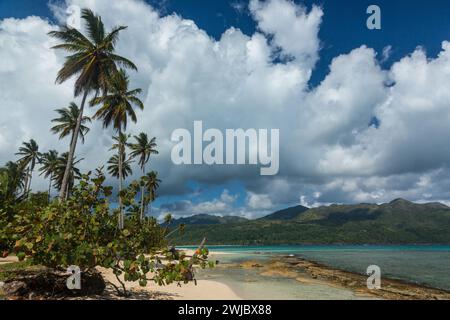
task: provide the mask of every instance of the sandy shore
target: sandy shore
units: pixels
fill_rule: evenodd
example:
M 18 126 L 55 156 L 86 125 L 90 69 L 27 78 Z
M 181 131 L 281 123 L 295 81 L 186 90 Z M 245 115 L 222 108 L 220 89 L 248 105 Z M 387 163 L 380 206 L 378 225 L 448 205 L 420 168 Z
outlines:
M 205 280 L 198 280 L 196 284 L 193 282 L 179 286 L 175 283 L 164 286 L 159 286 L 153 282 L 149 281 L 146 287 L 142 287 L 136 282 L 126 282 L 126 287 L 132 294 L 130 299 L 161 300 L 242 300 L 229 286 L 217 281 Z M 88 299 L 124 299 L 117 295 L 115 289 L 110 283 L 120 286 L 116 278 L 111 269 L 97 268 L 101 273 L 107 283 L 107 287 L 104 295 L 98 296 L 88 297 Z M 0 258 L 0 265 L 16 262 L 19 260 L 14 256 L 10 256 L 5 258 Z M 184 250 L 188 256 L 193 254 L 193 250 Z M 220 253 L 214 253 L 215 256 L 222 254 Z
M 331 287 L 337 287 L 350 290 L 360 297 L 395 300 L 412 299 L 450 299 L 450 293 L 446 291 L 390 279 L 383 279 L 382 290 L 369 290 L 366 286 L 366 276 L 333 268 L 310 261 L 293 257 L 280 257 L 264 261 L 256 261 L 248 260 L 243 262 L 222 264 L 218 267 L 226 269 L 231 268 L 254 269 L 262 276 L 288 278 L 297 282 L 301 291 L 301 285 L 323 285 Z M 127 289 L 132 295 L 127 299 L 154 300 L 241 300 L 242 298 L 227 285 L 219 281 L 199 279 L 196 286 L 193 282 L 179 285 L 175 284 L 160 287 L 151 281 L 144 287 L 139 286 L 137 282 L 126 282 Z M 105 293 L 100 296 L 82 297 L 76 299 L 125 299 L 118 296 L 112 284 L 119 286 L 119 283 L 110 269 L 98 268 L 107 283 Z M 17 257 L 0 258 L 0 265 L 17 261 Z M 210 252 L 211 260 L 213 260 L 226 253 L 216 252 Z M 193 254 L 193 250 L 184 250 L 188 256 Z
M 152 282 L 149 282 L 146 287 L 141 287 L 135 282 L 126 282 L 127 289 L 133 293 L 131 298 L 140 299 L 177 300 L 241 300 L 241 298 L 226 285 L 217 281 L 205 280 L 198 280 L 196 286 L 193 282 L 179 286 L 175 283 L 164 286 L 159 286 Z M 106 281 L 119 285 L 117 280 L 110 269 L 99 268 Z M 115 294 L 110 287 L 109 290 L 108 288 L 109 294 Z

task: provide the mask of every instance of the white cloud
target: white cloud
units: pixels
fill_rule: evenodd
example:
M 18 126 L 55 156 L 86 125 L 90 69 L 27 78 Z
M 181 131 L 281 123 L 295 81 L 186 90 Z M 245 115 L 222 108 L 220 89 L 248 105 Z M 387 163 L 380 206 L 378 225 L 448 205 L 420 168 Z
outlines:
M 273 205 L 269 196 L 270 195 L 264 194 L 257 194 L 252 192 L 248 192 L 246 201 L 249 208 L 254 209 L 269 209 L 273 208 Z
M 391 55 L 393 50 L 391 45 L 389 45 L 384 47 L 382 53 L 382 57 L 380 61 L 380 63 L 384 63 L 385 62 L 389 59 Z
M 334 58 L 327 77 L 316 87 L 309 90 L 308 82 L 320 52 L 319 30 L 323 15 L 319 7 L 306 8 L 287 0 L 251 1 L 249 8 L 257 23 L 258 31 L 249 36 L 234 28 L 227 29 L 219 40 L 214 40 L 194 23 L 175 14 L 163 17 L 143 1 L 68 0 L 66 5 L 88 6 L 101 15 L 108 28 L 118 25 L 130 26 L 122 34 L 117 47 L 118 53 L 132 59 L 139 67 L 139 73 L 130 73 L 133 87 L 142 87 L 146 109 L 138 113 L 139 123 L 129 127 L 131 133 L 143 131 L 157 137 L 160 153 L 151 162 L 152 169 L 158 170 L 163 180 L 161 194 L 173 194 L 185 192 L 186 181 L 194 180 L 215 185 L 237 179 L 243 182 L 247 190 L 246 207 L 235 208 L 235 196 L 225 192 L 219 198 L 196 204 L 186 202 L 180 212 L 189 212 L 226 214 L 233 213 L 255 217 L 283 203 L 296 203 L 301 195 L 303 203 L 315 204 L 332 202 L 387 201 L 399 195 L 413 199 L 448 199 L 450 151 L 447 138 L 450 134 L 450 43 L 443 41 L 441 54 L 432 59 L 420 48 L 394 64 L 390 70 L 381 69 L 380 64 L 388 55 L 389 49 L 384 50 L 378 62 L 374 49 L 363 46 Z M 14 159 L 13 155 L 22 141 L 35 137 L 43 151 L 53 147 L 63 152 L 67 150 L 68 141 L 59 141 L 49 131 L 51 118 L 55 116 L 54 109 L 63 107 L 73 100 L 72 82 L 61 85 L 54 85 L 56 74 L 63 62 L 64 53 L 49 49 L 55 43 L 45 33 L 57 27 L 38 17 L 30 17 L 23 19 L 0 19 L 0 163 Z M 177 128 L 192 128 L 193 120 L 202 120 L 205 126 L 217 128 L 280 128 L 280 175 L 269 178 L 259 177 L 258 168 L 249 166 L 173 166 L 170 160 L 170 133 Z M 87 137 L 85 145 L 78 145 L 77 154 L 85 159 L 81 166 L 84 171 L 98 166 L 108 158 L 112 132 L 104 129 L 96 121 Z M 46 189 L 46 183 L 37 177 L 32 184 L 35 189 Z M 52 7 L 61 20 L 65 7 L 57 4 Z M 380 121 L 378 128 L 368 125 L 374 116 Z M 289 55 L 291 60 L 277 59 L 280 48 L 282 55 Z
M 258 24 L 259 29 L 267 34 L 273 35 L 274 44 L 282 49 L 283 54 L 297 58 L 297 62 L 301 63 L 311 68 L 313 67 L 318 58 L 318 51 L 320 46 L 320 42 L 318 38 L 319 27 L 322 21 L 323 11 L 318 7 L 314 5 L 309 12 L 303 5 L 298 5 L 289 0 L 273 0 L 267 1 L 251 0 L 249 5 L 250 10 Z
M 221 201 L 223 201 L 225 203 L 232 203 L 236 201 L 237 197 L 237 195 L 231 195 L 228 189 L 224 189 L 220 197 Z

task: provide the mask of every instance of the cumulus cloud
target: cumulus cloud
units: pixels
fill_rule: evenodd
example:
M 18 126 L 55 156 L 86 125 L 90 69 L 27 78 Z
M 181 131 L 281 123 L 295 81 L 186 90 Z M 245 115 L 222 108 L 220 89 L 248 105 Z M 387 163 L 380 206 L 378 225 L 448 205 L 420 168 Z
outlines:
M 318 37 L 319 28 L 323 14 L 323 12 L 319 7 L 314 5 L 309 13 L 304 5 L 296 5 L 293 1 L 279 0 L 264 1 L 256 0 L 251 0 L 249 5 L 250 10 L 258 24 L 259 29 L 265 33 L 273 36 L 273 41 L 275 45 L 279 47 L 284 55 L 296 58 L 296 62 L 304 64 L 309 67 L 313 67 L 318 58 L 318 52 L 320 44 Z
M 271 201 L 269 196 L 266 194 L 258 194 L 251 192 L 249 192 L 247 198 L 247 204 L 249 208 L 254 209 L 269 209 L 273 207 L 273 205 Z
M 400 196 L 415 200 L 448 199 L 450 149 L 447 139 L 450 134 L 450 42 L 443 41 L 440 55 L 432 59 L 420 48 L 393 64 L 388 71 L 380 66 L 389 55 L 390 47 L 378 54 L 373 49 L 362 46 L 335 57 L 324 80 L 314 88 L 309 88 L 308 83 L 320 53 L 320 22 L 327 17 L 319 6 L 306 7 L 287 0 L 251 1 L 248 8 L 257 25 L 257 32 L 248 36 L 236 28 L 227 29 L 217 41 L 191 21 L 175 14 L 164 16 L 143 1 L 67 0 L 51 7 L 62 23 L 66 6 L 75 5 L 90 8 L 100 14 L 108 28 L 118 25 L 128 25 L 117 45 L 118 53 L 132 59 L 139 67 L 139 73 L 130 72 L 132 86 L 143 88 L 142 98 L 146 107 L 143 112 L 138 112 L 138 123 L 128 127 L 133 134 L 144 131 L 157 138 L 160 154 L 150 161 L 152 169 L 158 170 L 162 178 L 161 195 L 181 195 L 191 191 L 185 185 L 190 180 L 212 185 L 220 185 L 238 179 L 245 187 L 244 204 L 236 204 L 236 195 L 225 190 L 220 197 L 199 202 L 188 200 L 166 203 L 155 209 L 155 216 L 171 210 L 183 216 L 195 213 L 238 214 L 249 217 L 259 216 L 284 204 L 302 203 L 312 205 L 333 202 L 382 202 Z M 64 153 L 68 148 L 68 141 L 59 141 L 49 131 L 51 118 L 55 116 L 54 109 L 64 107 L 74 100 L 71 80 L 63 85 L 54 85 L 55 77 L 64 60 L 64 53 L 49 49 L 55 43 L 45 33 L 58 27 L 39 17 L 28 17 L 24 19 L 0 19 L 0 163 L 14 159 L 13 155 L 22 141 L 35 137 L 43 151 L 53 147 Z M 273 177 L 260 177 L 258 166 L 174 166 L 170 160 L 171 132 L 178 128 L 192 129 L 193 120 L 202 120 L 205 128 L 280 128 L 280 174 Z M 80 166 L 84 171 L 99 166 L 109 158 L 112 131 L 102 129 L 100 123 L 94 122 L 85 144 L 78 146 L 77 155 L 85 159 Z M 33 189 L 45 189 L 46 184 L 40 177 L 33 181 Z M 369 125 L 376 117 L 378 126 Z

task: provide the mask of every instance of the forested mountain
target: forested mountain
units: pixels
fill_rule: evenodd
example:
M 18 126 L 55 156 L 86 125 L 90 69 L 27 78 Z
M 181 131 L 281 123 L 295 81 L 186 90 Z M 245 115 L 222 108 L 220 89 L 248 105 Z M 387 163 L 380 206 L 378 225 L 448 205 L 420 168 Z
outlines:
M 440 243 L 450 243 L 450 208 L 440 203 L 417 204 L 403 199 L 398 199 L 381 205 L 373 204 L 333 205 L 314 208 L 304 210 L 299 206 L 276 212 L 263 218 L 255 220 L 246 220 L 227 223 L 195 224 L 187 224 L 184 233 L 173 238 L 177 244 L 195 244 L 203 237 L 207 237 L 209 244 L 327 244 L 332 243 L 373 244 Z

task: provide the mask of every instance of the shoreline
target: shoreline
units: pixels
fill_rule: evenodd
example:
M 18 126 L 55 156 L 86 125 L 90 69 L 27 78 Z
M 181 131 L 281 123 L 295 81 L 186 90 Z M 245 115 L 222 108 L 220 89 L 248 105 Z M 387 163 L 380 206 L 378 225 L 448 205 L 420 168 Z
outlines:
M 301 257 L 286 255 L 275 255 L 265 260 L 255 259 L 250 255 L 240 262 L 220 262 L 218 267 L 225 272 L 221 276 L 213 279 L 197 279 L 197 285 L 190 283 L 179 286 L 175 283 L 164 286 L 159 286 L 150 281 L 145 287 L 140 287 L 137 283 L 127 282 L 126 286 L 133 295 L 127 298 L 119 297 L 115 292 L 112 285 L 108 284 L 104 294 L 98 296 L 78 297 L 74 299 L 132 299 L 155 300 L 242 300 L 243 298 L 238 294 L 239 290 L 226 280 L 227 269 L 242 269 L 252 270 L 262 277 L 290 279 L 297 281 L 299 291 L 302 291 L 302 286 L 310 286 L 319 285 L 351 291 L 357 298 L 366 299 L 411 300 L 417 299 L 438 300 L 450 300 L 450 291 L 408 281 L 381 277 L 381 289 L 369 290 L 366 285 L 367 275 L 365 275 L 336 268 Z M 98 268 L 107 283 L 119 284 L 110 269 Z M 234 254 L 229 252 L 210 251 L 211 261 L 226 255 Z M 10 256 L 6 258 L 0 258 L 0 265 L 16 262 L 16 257 Z M 188 255 L 192 254 L 195 250 L 182 249 Z M 208 271 L 202 271 L 202 275 L 207 275 Z M 277 300 L 274 296 L 267 298 Z
M 76 300 L 123 300 L 127 299 L 132 300 L 242 300 L 242 298 L 238 295 L 226 284 L 220 281 L 200 279 L 195 282 L 190 282 L 186 284 L 182 283 L 180 286 L 176 283 L 163 286 L 158 286 L 156 283 L 149 281 L 145 287 L 141 287 L 137 282 L 125 282 L 127 289 L 132 295 L 129 297 L 120 297 L 115 290 L 113 285 L 120 286 L 111 269 L 107 269 L 100 267 L 95 268 L 100 272 L 104 279 L 106 284 L 105 290 L 103 294 L 99 295 L 48 298 L 48 300 L 57 300 L 61 299 Z M 16 256 L 9 256 L 5 258 L 0 258 L 0 266 L 19 262 Z M 3 298 L 0 294 L 0 300 Z M 123 282 L 123 275 L 121 279 Z
M 261 276 L 274 277 L 281 277 L 296 280 L 299 284 L 314 285 L 326 285 L 332 287 L 350 290 L 357 296 L 370 299 L 407 300 L 450 300 L 450 292 L 446 290 L 402 280 L 387 278 L 381 278 L 381 289 L 368 289 L 366 282 L 369 276 L 332 267 L 313 261 L 302 258 L 282 255 L 284 256 L 273 257 L 263 262 L 259 260 L 248 260 L 235 264 L 230 264 L 228 268 L 256 269 Z
M 137 283 L 131 282 L 126 282 L 127 288 L 133 295 L 128 299 L 161 300 L 243 300 L 229 286 L 219 281 L 207 280 L 197 280 L 197 285 L 191 282 L 187 284 L 182 284 L 179 286 L 175 283 L 163 286 L 159 286 L 153 282 L 149 282 L 145 287 L 141 287 Z M 117 281 L 111 270 L 107 270 L 102 268 L 97 268 L 107 282 L 111 282 L 118 286 Z M 108 288 L 107 292 L 111 295 L 115 296 L 115 292 L 111 292 L 111 288 Z

